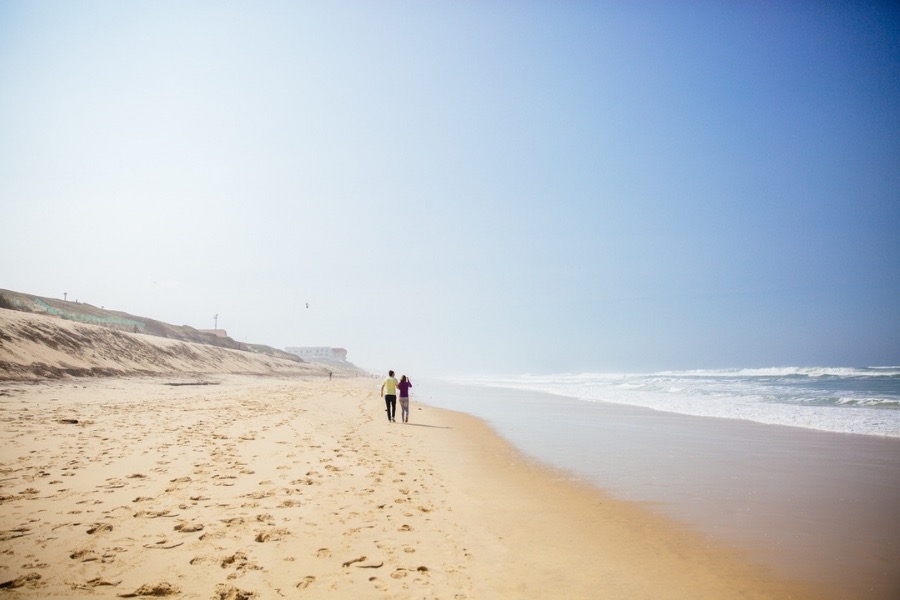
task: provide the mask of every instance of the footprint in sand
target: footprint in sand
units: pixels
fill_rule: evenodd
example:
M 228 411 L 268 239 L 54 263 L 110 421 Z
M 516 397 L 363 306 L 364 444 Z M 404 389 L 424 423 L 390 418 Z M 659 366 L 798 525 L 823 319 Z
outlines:
M 146 596 L 153 596 L 155 597 L 176 595 L 180 593 L 179 588 L 167 582 L 163 582 L 155 584 L 146 584 L 141 586 L 131 593 L 119 594 L 118 597 L 128 598 Z
M 73 560 L 78 560 L 82 562 L 89 562 L 99 560 L 100 558 L 93 550 L 87 549 L 80 549 L 72 552 L 68 557 Z
M 307 589 L 311 584 L 315 582 L 316 578 L 313 576 L 307 576 L 302 580 L 296 584 L 296 589 Z
M 88 534 L 94 534 L 112 531 L 113 529 L 112 525 L 105 523 L 99 523 L 94 525 L 89 529 L 87 531 Z
M 109 581 L 98 577 L 88 581 L 83 584 L 73 584 L 73 589 L 92 590 L 98 587 L 115 587 L 121 583 L 121 580 L 117 581 Z
M 271 529 L 273 530 L 259 532 L 255 537 L 255 541 L 261 543 L 272 541 L 281 541 L 285 537 L 290 535 L 290 531 L 283 529 Z
M 223 559 L 220 564 L 223 569 L 228 568 L 233 568 L 236 572 L 257 571 L 265 570 L 263 568 L 254 562 L 244 553 L 239 551 L 234 554 Z M 233 576 L 229 576 L 229 579 L 234 578 Z
M 331 551 L 327 548 L 321 548 L 317 551 L 316 556 L 319 558 L 328 558 L 332 556 L 332 555 Z
M 139 511 L 132 515 L 136 518 L 149 518 L 172 517 L 177 517 L 177 514 L 171 514 L 169 510 L 161 510 L 157 511 Z
M 36 587 L 37 582 L 41 579 L 41 575 L 37 573 L 29 573 L 8 581 L 0 582 L 0 589 L 12 589 L 25 586 Z
M 270 490 L 266 491 L 261 491 L 249 493 L 243 496 L 255 500 L 260 500 L 265 498 L 270 497 L 276 494 L 276 490 Z
M 29 535 L 31 531 L 29 527 L 24 526 L 7 531 L 0 532 L 0 542 L 3 542 L 22 537 Z
M 255 592 L 242 590 L 233 586 L 229 586 L 225 584 L 219 584 L 216 589 L 216 595 L 213 597 L 217 600 L 251 600 L 258 597 Z
M 369 581 L 373 583 L 376 589 L 380 591 L 384 591 L 388 590 L 388 586 L 378 578 L 373 576 L 369 578 Z
M 203 533 L 198 539 L 201 541 L 207 541 L 226 538 L 228 534 L 227 530 L 223 529 L 218 531 Z

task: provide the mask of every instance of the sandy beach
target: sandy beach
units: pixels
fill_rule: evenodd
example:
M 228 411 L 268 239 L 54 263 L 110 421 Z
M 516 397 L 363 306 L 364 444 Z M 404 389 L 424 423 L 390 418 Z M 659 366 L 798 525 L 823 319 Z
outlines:
M 16 590 L 17 597 L 51 598 L 168 596 L 188 598 L 277 598 L 281 597 L 390 598 L 823 598 L 824 592 L 782 579 L 749 561 L 633 504 L 615 501 L 528 461 L 472 417 L 414 403 L 410 425 L 386 422 L 376 379 L 222 375 L 203 377 L 91 378 L 0 384 L 3 426 L 0 587 Z
M 776 571 L 747 553 L 634 501 L 608 496 L 599 488 L 533 461 L 508 444 L 484 420 L 413 400 L 410 423 L 388 423 L 379 391 L 381 380 L 351 365 L 307 363 L 0 309 L 0 588 L 22 598 L 163 597 L 233 600 L 255 598 L 394 598 L 823 599 L 843 596 L 803 577 Z

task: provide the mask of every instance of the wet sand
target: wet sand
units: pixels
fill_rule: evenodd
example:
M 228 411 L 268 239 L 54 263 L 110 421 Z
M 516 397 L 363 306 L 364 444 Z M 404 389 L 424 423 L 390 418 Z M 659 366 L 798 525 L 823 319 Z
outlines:
M 738 549 L 781 574 L 818 583 L 842 598 L 900 598 L 900 468 L 900 439 L 833 433 L 725 419 L 695 417 L 606 403 L 591 403 L 543 393 L 433 383 L 427 386 L 429 402 L 482 416 L 496 431 L 535 458 L 565 470 L 574 479 L 597 486 L 622 499 L 640 502 L 657 513 L 674 518 L 715 541 Z
M 414 403 L 410 424 L 387 423 L 378 391 L 379 381 L 360 378 L 288 378 L 229 375 L 200 378 L 112 378 L 0 384 L 0 415 L 3 421 L 0 463 L 0 586 L 23 598 L 171 596 L 189 598 L 506 598 L 515 597 L 620 598 L 828 598 L 826 591 L 782 576 L 635 503 L 617 500 L 526 459 L 475 418 Z

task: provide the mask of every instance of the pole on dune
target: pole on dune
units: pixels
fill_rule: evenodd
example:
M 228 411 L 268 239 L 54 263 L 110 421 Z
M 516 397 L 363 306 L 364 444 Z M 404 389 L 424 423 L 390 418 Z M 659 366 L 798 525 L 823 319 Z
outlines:
M 214 330 L 217 331 L 217 320 L 219 315 L 215 313 L 214 318 Z

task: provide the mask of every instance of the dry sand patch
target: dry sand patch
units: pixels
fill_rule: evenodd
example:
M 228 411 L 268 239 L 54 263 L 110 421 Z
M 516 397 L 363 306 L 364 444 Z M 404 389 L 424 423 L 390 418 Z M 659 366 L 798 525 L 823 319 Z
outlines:
M 427 523 L 430 502 L 423 478 L 409 477 L 418 467 L 399 475 L 397 449 L 375 447 L 359 429 L 373 422 L 370 401 L 377 398 L 372 381 L 312 382 L 234 377 L 207 387 L 171 387 L 156 379 L 111 379 L 8 387 L 2 399 L 3 439 L 0 534 L 6 547 L 0 562 L 0 579 L 21 594 L 36 597 L 92 597 L 100 587 L 122 597 L 177 595 L 181 597 L 274 597 L 290 589 L 363 597 L 373 589 L 401 593 L 432 585 L 432 570 L 420 563 L 413 546 L 434 544 Z M 466 582 L 454 574 L 452 586 L 465 588 Z M 418 535 L 402 526 L 414 522 Z M 75 423 L 62 423 L 61 415 L 69 415 Z

